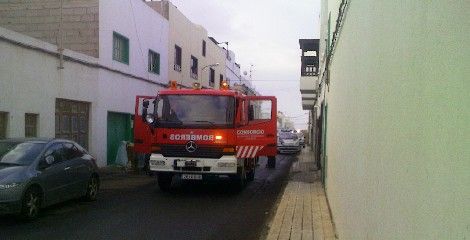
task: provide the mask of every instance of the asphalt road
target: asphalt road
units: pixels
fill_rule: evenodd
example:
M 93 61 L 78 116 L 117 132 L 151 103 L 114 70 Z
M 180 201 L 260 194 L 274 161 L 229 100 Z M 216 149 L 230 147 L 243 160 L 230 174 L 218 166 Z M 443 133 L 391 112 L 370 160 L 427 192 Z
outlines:
M 97 202 L 83 202 L 79 200 L 74 200 L 44 209 L 40 218 L 33 222 L 22 222 L 10 216 L 0 216 L 0 239 L 238 239 L 258 239 L 266 235 L 268 222 L 274 213 L 276 201 L 282 192 L 289 174 L 290 165 L 296 160 L 296 155 L 278 155 L 276 169 L 269 169 L 265 167 L 266 161 L 265 157 L 259 160 L 260 165 L 256 170 L 255 180 L 240 192 L 233 191 L 227 182 L 198 183 L 184 183 L 180 181 L 175 181 L 171 192 L 163 192 L 158 189 L 155 178 L 139 175 L 128 175 L 103 179 L 102 188 Z

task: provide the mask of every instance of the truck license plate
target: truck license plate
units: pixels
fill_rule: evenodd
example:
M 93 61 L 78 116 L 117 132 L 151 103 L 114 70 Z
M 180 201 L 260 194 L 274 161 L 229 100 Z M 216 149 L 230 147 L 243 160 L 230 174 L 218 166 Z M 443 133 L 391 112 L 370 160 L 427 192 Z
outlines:
M 202 175 L 194 174 L 182 174 L 181 177 L 181 179 L 186 180 L 202 180 Z
M 195 161 L 186 161 L 185 163 L 185 167 L 196 167 L 197 166 L 197 162 Z

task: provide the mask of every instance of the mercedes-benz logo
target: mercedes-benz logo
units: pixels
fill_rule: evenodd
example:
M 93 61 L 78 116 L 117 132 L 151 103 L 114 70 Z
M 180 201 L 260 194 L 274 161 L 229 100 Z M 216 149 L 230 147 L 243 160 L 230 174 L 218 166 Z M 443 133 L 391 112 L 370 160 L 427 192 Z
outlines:
M 198 147 L 196 143 L 194 141 L 191 141 L 187 142 L 187 143 L 185 147 L 188 152 L 192 153 L 196 151 Z

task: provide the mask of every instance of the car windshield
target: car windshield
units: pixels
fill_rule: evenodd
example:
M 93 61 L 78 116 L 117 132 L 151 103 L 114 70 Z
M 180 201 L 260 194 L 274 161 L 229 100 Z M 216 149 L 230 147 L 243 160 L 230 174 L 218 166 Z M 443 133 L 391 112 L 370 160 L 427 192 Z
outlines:
M 288 139 L 297 140 L 298 138 L 298 137 L 295 133 L 287 132 L 282 132 L 279 134 L 279 138 L 284 139 Z
M 229 128 L 233 127 L 235 107 L 235 101 L 233 97 L 227 96 L 197 95 L 162 95 L 157 105 L 157 112 L 159 117 L 158 122 L 162 127 L 187 128 L 195 127 L 200 128 Z
M 37 143 L 25 142 L 21 143 L 15 142 L 0 142 L 0 164 L 7 165 L 30 165 L 34 161 L 44 148 L 45 144 L 43 143 Z

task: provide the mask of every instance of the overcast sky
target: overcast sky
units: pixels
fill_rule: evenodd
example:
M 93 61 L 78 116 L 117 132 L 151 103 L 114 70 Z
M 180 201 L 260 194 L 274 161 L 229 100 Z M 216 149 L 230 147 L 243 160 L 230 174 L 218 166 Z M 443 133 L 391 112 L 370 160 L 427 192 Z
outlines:
M 301 53 L 298 42 L 299 38 L 319 38 L 319 24 L 320 0 L 189 0 L 171 0 L 175 6 L 194 23 L 201 25 L 207 29 L 209 36 L 213 36 L 219 42 L 229 41 L 229 50 L 235 51 L 236 61 L 241 64 L 242 71 L 250 71 L 250 64 L 254 64 L 252 77 L 256 90 L 263 95 L 275 95 L 278 99 L 278 109 L 291 117 L 297 129 L 305 129 L 308 121 L 308 115 L 306 111 L 302 111 L 299 87 Z

